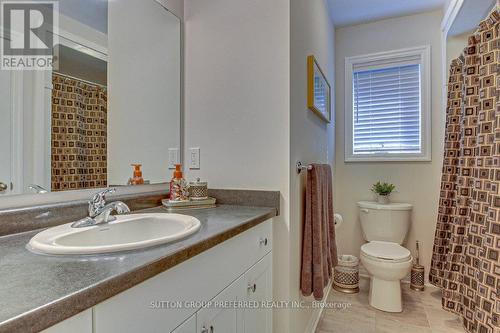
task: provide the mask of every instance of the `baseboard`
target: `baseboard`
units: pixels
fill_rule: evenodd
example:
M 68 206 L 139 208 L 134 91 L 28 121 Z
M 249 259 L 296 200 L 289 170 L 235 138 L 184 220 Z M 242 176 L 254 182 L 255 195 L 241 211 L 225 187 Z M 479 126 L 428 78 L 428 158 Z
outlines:
M 324 307 L 319 307 L 314 310 L 309 321 L 307 326 L 306 327 L 305 333 L 314 333 L 320 320 Z M 329 281 L 327 289 L 325 295 L 322 301 L 320 302 L 325 303 L 328 298 L 330 292 L 332 288 L 332 281 Z

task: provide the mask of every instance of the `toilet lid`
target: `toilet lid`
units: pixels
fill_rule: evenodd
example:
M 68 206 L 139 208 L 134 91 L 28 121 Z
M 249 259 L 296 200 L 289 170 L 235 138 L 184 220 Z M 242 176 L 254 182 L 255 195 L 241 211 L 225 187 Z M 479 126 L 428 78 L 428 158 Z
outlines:
M 389 242 L 373 241 L 363 245 L 361 248 L 362 253 L 371 257 L 386 260 L 401 262 L 408 260 L 412 256 L 409 250 L 403 247 L 398 244 Z

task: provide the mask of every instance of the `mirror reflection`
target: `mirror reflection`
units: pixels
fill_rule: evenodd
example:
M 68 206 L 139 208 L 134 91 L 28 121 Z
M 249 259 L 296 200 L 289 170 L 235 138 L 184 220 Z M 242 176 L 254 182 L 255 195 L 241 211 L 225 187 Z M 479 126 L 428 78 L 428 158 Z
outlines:
M 108 0 L 59 0 L 58 29 L 53 31 L 58 41 L 54 48 L 54 70 L 0 70 L 0 176 L 0 196 L 28 193 L 39 193 L 167 182 L 170 174 L 169 169 L 179 160 L 180 142 L 180 107 L 181 43 L 180 20 L 162 6 L 162 1 Z

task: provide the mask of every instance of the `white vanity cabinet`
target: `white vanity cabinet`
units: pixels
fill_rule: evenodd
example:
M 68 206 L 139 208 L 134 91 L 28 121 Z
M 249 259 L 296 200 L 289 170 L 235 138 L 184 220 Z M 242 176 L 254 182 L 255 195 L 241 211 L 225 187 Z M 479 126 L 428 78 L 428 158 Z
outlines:
M 189 333 L 196 332 L 197 325 L 196 318 L 196 314 L 195 314 L 188 319 L 173 331 L 172 333 Z
M 197 312 L 197 332 L 200 333 L 270 333 L 272 332 L 272 310 L 269 308 L 261 308 L 261 302 L 272 301 L 272 254 L 269 253 L 234 282 L 212 300 L 212 307 L 203 308 Z
M 246 286 L 246 299 L 249 303 L 249 305 L 259 305 L 259 308 L 245 307 L 243 311 L 244 333 L 253 333 L 257 332 L 262 333 L 272 333 L 272 310 L 266 302 L 270 302 L 272 299 L 272 254 L 268 254 L 245 274 Z
M 264 333 L 271 332 L 272 320 L 271 309 L 254 309 L 231 306 L 229 302 L 248 301 L 272 301 L 272 227 L 270 219 L 174 267 L 95 306 L 93 319 L 94 333 L 160 332 L 191 333 L 235 333 L 239 332 L 254 333 Z
M 213 299 L 211 306 L 200 309 L 197 313 L 197 332 L 204 333 L 219 333 L 243 332 L 243 323 L 241 313 L 242 310 L 232 305 L 244 299 L 244 278 L 240 277 L 237 281 L 234 282 Z

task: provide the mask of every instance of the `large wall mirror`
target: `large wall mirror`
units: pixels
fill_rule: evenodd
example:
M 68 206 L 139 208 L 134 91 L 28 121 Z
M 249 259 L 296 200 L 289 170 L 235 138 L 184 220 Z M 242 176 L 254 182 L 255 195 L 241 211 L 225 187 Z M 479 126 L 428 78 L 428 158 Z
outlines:
M 58 42 L 54 48 L 55 62 L 54 70 L 18 71 L 0 70 L 0 197 L 18 194 L 54 192 L 128 185 L 133 173 L 132 164 L 141 164 L 145 184 L 168 182 L 170 174 L 169 168 L 179 160 L 181 129 L 181 23 L 178 17 L 168 11 L 161 0 L 60 0 Z

